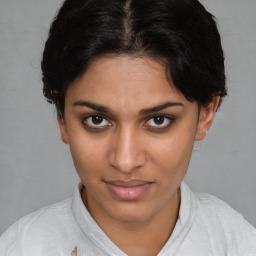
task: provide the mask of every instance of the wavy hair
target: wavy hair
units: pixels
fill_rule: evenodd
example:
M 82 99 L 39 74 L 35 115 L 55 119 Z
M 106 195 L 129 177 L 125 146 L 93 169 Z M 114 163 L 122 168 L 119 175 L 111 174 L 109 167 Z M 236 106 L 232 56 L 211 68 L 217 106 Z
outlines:
M 153 58 L 164 58 L 166 65 L 167 77 L 171 78 L 176 88 L 190 101 L 197 101 L 199 105 L 207 105 L 216 96 L 224 97 L 227 93 L 225 78 L 224 57 L 219 34 L 214 16 L 206 10 L 198 0 L 65 0 L 51 25 L 48 38 L 46 42 L 41 65 L 42 69 L 43 91 L 48 102 L 55 104 L 59 113 L 64 114 L 65 93 L 70 83 L 83 73 L 94 59 L 105 54 L 125 54 L 137 56 L 147 56 Z

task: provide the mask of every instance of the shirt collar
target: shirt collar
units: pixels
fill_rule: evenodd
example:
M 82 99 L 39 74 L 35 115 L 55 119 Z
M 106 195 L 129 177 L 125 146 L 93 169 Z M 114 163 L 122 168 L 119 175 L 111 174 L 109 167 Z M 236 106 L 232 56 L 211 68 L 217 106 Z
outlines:
M 72 203 L 72 211 L 76 221 L 85 236 L 99 248 L 107 255 L 116 256 L 128 256 L 118 248 L 107 236 L 94 220 L 83 203 L 80 192 L 82 188 L 82 183 L 79 183 L 76 187 L 73 194 Z M 174 256 L 175 248 L 180 245 L 191 228 L 193 223 L 194 217 L 196 213 L 196 205 L 195 196 L 188 186 L 183 181 L 180 186 L 181 192 L 181 201 L 179 213 L 179 217 L 176 223 L 175 227 L 171 236 L 167 242 L 158 255 L 160 256 L 168 254 L 168 256 L 172 250 Z

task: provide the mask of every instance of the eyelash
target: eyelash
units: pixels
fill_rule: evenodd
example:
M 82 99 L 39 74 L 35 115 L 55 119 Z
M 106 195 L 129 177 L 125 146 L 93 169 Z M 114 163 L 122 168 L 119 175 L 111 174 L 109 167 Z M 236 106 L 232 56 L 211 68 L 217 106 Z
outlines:
M 151 130 L 162 130 L 168 128 L 172 125 L 175 120 L 175 118 L 168 115 L 159 114 L 151 116 L 150 116 L 147 120 L 145 124 L 143 124 L 143 126 L 150 129 Z M 104 130 L 112 125 L 108 119 L 102 115 L 100 114 L 92 114 L 83 118 L 82 121 L 83 125 L 87 127 L 86 128 L 96 131 Z M 94 117 L 99 118 L 108 122 L 108 124 L 103 126 L 97 125 L 92 125 L 88 124 L 88 119 L 92 118 Z M 162 126 L 157 126 L 159 125 L 154 126 L 148 125 L 149 121 L 155 118 L 164 118 L 166 123 L 166 119 L 168 123 L 166 125 Z
M 94 114 L 84 117 L 82 121 L 83 125 L 84 125 L 88 128 L 96 130 L 97 129 L 103 129 L 111 126 L 111 124 L 107 125 L 106 125 L 102 127 L 98 125 L 93 126 L 89 124 L 87 124 L 88 120 L 89 119 L 94 117 L 98 117 L 102 119 L 102 120 L 106 120 L 109 124 L 110 123 L 103 115 L 97 114 Z
M 156 115 L 154 115 L 148 118 L 146 124 L 152 119 L 160 117 L 161 118 L 167 119 L 168 120 L 168 124 L 167 124 L 163 126 L 159 126 L 155 125 L 157 126 L 144 125 L 144 126 L 149 128 L 152 129 L 159 129 L 157 130 L 168 128 L 174 123 L 175 119 L 174 117 L 168 115 L 158 114 Z

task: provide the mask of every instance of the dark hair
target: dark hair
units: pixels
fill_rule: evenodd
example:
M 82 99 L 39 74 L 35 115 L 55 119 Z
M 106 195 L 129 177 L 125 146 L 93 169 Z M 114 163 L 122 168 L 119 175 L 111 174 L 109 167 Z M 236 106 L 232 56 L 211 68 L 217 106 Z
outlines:
M 197 101 L 199 105 L 207 105 L 216 96 L 224 97 L 226 95 L 224 59 L 219 32 L 213 15 L 206 11 L 204 7 L 196 0 L 65 0 L 52 24 L 49 33 L 49 37 L 46 43 L 41 64 L 44 84 L 43 92 L 48 101 L 55 104 L 59 113 L 64 114 L 65 93 L 70 83 L 77 77 L 85 72 L 89 64 L 96 58 L 106 54 L 126 54 L 138 56 L 146 56 L 165 59 L 168 73 L 178 90 L 190 101 Z

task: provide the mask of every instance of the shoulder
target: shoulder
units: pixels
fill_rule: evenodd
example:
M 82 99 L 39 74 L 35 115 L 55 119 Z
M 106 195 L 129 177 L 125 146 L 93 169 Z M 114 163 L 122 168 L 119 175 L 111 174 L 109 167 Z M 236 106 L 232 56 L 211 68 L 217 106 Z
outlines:
M 248 223 L 241 214 L 234 209 L 232 207 L 222 200 L 212 195 L 203 193 L 194 193 L 196 200 L 197 208 L 197 212 L 201 217 L 205 216 L 205 214 L 214 218 L 218 218 L 224 225 L 234 224 L 234 220 L 237 225 L 239 224 L 243 224 Z M 253 229 L 254 229 L 251 225 L 247 225 L 249 226 Z
M 71 198 L 69 198 L 58 203 L 46 206 L 23 217 L 11 226 L 1 237 L 2 238 L 11 233 L 11 231 L 17 230 L 19 234 L 20 234 L 28 230 L 42 225 L 45 227 L 49 226 L 49 228 L 53 221 L 54 222 L 62 222 L 65 218 L 67 214 L 69 214 L 71 202 Z
M 11 226 L 0 238 L 0 255 L 21 255 L 17 252 L 24 251 L 24 248 L 33 247 L 33 245 L 40 247 L 40 243 L 44 243 L 47 239 L 51 238 L 55 239 L 61 238 L 65 239 L 65 233 L 69 233 L 69 226 L 71 226 L 72 219 L 70 216 L 72 215 L 71 210 L 71 205 L 72 199 L 70 198 L 56 204 L 50 205 L 40 209 L 22 218 Z
M 255 255 L 256 249 L 256 229 L 244 219 L 244 217 L 234 209 L 226 203 L 220 199 L 212 195 L 199 193 L 194 193 L 196 199 L 197 209 L 196 218 L 197 224 L 202 223 L 207 230 L 208 234 L 212 232 L 213 235 L 223 238 L 222 239 L 223 242 L 224 240 L 228 247 L 236 250 L 233 251 L 239 252 L 238 255 L 247 255 L 245 256 Z

